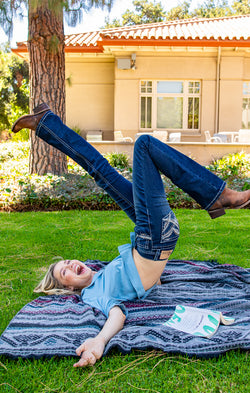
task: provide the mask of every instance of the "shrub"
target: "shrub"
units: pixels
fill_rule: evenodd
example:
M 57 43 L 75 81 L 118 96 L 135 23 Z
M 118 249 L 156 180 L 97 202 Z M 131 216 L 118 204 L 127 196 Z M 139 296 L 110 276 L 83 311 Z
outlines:
M 116 168 L 128 168 L 129 166 L 129 160 L 128 156 L 124 153 L 120 153 L 112 152 L 114 153 L 109 153 L 105 155 L 106 160 L 107 159 L 111 166 L 115 167 Z
M 245 178 L 250 172 L 250 154 L 242 153 L 229 154 L 218 160 L 214 161 L 214 163 L 208 166 L 208 169 L 215 173 L 219 176 L 226 180 L 226 179 L 230 179 L 238 177 L 239 178 Z

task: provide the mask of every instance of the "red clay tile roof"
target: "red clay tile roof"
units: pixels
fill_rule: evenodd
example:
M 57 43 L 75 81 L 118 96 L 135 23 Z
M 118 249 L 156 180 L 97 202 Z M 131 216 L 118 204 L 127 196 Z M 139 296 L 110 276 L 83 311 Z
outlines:
M 241 39 L 248 40 L 250 37 L 250 15 L 240 16 L 218 18 L 197 18 L 164 22 L 152 24 L 137 25 L 128 27 L 120 28 L 105 31 L 100 35 L 105 39 L 144 39 L 142 40 L 160 39 L 164 40 L 169 39 L 208 39 L 219 39 L 226 40 L 224 39 L 237 40 Z
M 97 48 L 98 42 L 100 41 L 101 37 L 101 31 L 93 31 L 95 32 L 90 32 L 82 33 L 67 35 L 65 37 L 65 44 L 66 48 L 74 48 L 78 47 L 87 48 Z
M 65 36 L 65 50 L 68 52 L 103 52 L 104 45 L 114 46 L 119 45 L 131 45 L 176 46 L 180 45 L 213 46 L 241 46 L 250 47 L 250 15 L 242 15 L 237 16 L 218 18 L 195 18 L 191 19 L 170 21 L 158 23 L 147 24 L 106 29 L 92 32 L 73 34 Z M 18 44 L 17 52 L 23 48 L 28 46 L 23 42 Z

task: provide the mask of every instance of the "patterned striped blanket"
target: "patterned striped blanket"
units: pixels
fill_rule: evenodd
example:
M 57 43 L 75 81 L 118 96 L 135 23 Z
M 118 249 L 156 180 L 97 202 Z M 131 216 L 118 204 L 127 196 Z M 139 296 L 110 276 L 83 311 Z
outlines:
M 187 354 L 202 357 L 209 357 L 218 355 L 232 349 L 240 348 L 246 350 L 250 350 L 250 269 L 246 269 L 233 265 L 220 265 L 214 262 L 186 261 L 175 260 L 169 261 L 162 276 L 162 285 L 155 288 L 147 299 L 143 301 L 138 300 L 126 303 L 129 312 L 124 329 L 111 339 L 105 350 L 105 355 L 113 348 L 127 354 L 132 348 L 143 349 L 160 349 L 166 352 Z M 97 335 L 105 321 L 104 315 L 99 311 L 81 302 L 78 296 L 45 296 L 38 298 L 25 306 L 13 319 L 0 338 L 0 355 L 16 357 L 66 356 L 75 355 L 75 350 L 86 338 Z M 221 311 L 227 316 L 231 316 L 236 319 L 235 324 L 228 326 L 221 325 L 215 335 L 210 339 L 193 336 L 175 330 L 161 324 L 171 317 L 177 304 L 184 304 L 196 307 L 212 309 Z M 93 261 L 86 261 L 90 266 L 97 270 L 104 266 L 105 262 Z

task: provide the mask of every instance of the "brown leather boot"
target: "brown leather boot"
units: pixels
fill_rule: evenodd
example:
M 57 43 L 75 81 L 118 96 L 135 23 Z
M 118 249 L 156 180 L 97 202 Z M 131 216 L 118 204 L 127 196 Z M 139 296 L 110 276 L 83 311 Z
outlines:
M 241 192 L 230 189 L 226 187 L 223 191 L 219 198 L 217 200 L 208 211 L 209 214 L 212 219 L 216 218 L 224 214 L 225 214 L 225 209 L 239 209 L 245 207 L 249 204 L 250 204 L 250 190 L 242 191 Z
M 26 128 L 33 130 L 36 130 L 37 127 L 39 122 L 43 116 L 46 111 L 50 110 L 49 106 L 45 103 L 43 103 L 34 108 L 33 115 L 32 114 L 28 115 L 24 115 L 17 119 L 13 125 L 11 130 L 15 133 L 19 132 L 21 129 Z

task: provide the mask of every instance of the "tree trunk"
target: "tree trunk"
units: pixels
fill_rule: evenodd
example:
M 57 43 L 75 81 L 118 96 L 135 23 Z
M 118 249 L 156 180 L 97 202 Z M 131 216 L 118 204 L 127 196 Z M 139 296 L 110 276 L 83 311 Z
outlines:
M 35 9 L 31 7 L 31 0 L 29 2 L 29 34 L 28 47 L 30 59 L 30 109 L 31 111 L 39 104 L 43 102 L 47 103 L 53 112 L 60 116 L 65 123 L 65 64 L 64 41 L 63 16 L 63 10 L 51 10 L 48 6 L 48 0 L 45 0 Z M 30 164 L 30 173 L 36 173 L 40 175 L 48 173 L 59 175 L 67 172 L 67 159 L 65 155 L 50 146 L 37 137 L 34 132 L 31 132 Z

